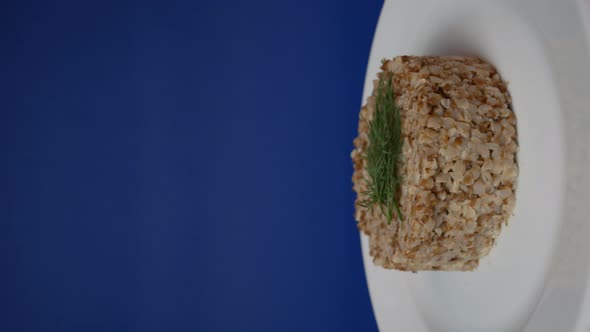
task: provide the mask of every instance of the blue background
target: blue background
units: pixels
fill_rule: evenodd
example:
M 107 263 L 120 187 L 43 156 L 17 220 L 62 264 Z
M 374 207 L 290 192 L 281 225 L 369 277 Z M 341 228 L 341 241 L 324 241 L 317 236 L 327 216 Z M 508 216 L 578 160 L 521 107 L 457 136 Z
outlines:
M 359 238 L 353 217 L 352 166 L 349 156 L 356 130 L 366 64 L 382 1 L 196 1 L 81 1 L 2 2 L 0 132 L 2 151 L 0 182 L 0 331 L 376 331 L 361 260 Z

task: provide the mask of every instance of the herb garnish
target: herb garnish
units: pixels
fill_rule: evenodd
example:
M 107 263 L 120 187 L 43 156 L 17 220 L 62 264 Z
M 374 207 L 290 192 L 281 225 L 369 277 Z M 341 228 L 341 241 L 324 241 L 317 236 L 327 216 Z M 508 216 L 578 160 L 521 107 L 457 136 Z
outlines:
M 365 156 L 369 177 L 366 181 L 368 188 L 365 193 L 368 198 L 360 204 L 365 207 L 370 208 L 378 204 L 387 218 L 387 223 L 390 224 L 395 212 L 399 221 L 403 221 L 398 200 L 399 188 L 401 183 L 400 174 L 400 158 L 403 143 L 401 133 L 401 117 L 399 109 L 395 104 L 395 95 L 392 82 L 391 73 L 383 73 L 380 78 L 375 96 L 375 110 L 373 116 L 373 120 L 369 122 L 369 143 Z

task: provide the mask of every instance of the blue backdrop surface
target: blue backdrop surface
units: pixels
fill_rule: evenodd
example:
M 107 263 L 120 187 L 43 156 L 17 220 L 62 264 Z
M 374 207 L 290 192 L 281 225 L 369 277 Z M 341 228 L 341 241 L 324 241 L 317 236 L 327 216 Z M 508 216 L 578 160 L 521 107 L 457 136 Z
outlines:
M 353 218 L 352 165 L 349 157 L 356 130 L 364 77 L 372 37 L 382 3 L 378 1 L 116 1 L 26 1 L 2 4 L 2 100 L 0 126 L 2 153 L 0 228 L 0 331 L 376 331 L 362 265 L 358 233 Z

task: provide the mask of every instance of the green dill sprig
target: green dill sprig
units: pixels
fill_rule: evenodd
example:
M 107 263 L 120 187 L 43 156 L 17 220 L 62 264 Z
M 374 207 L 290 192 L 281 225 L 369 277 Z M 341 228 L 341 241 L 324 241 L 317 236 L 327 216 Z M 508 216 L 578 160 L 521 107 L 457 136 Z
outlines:
M 368 189 L 365 193 L 367 199 L 360 204 L 368 208 L 378 205 L 386 215 L 388 224 L 390 224 L 395 212 L 399 221 L 403 221 L 398 201 L 399 189 L 401 182 L 399 171 L 402 148 L 403 143 L 401 133 L 401 117 L 399 109 L 395 103 L 395 95 L 392 82 L 391 73 L 383 73 L 380 77 L 375 95 L 375 109 L 372 121 L 368 122 L 369 130 L 369 143 L 365 156 L 369 177 L 366 181 Z

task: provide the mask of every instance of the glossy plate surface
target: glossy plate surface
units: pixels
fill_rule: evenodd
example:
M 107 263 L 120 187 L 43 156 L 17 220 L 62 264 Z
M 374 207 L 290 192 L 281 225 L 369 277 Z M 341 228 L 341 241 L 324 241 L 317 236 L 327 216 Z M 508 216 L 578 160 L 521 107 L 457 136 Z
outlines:
M 516 115 L 520 150 L 518 157 L 520 172 L 515 213 L 489 256 L 484 258 L 476 272 L 422 272 L 415 274 L 386 270 L 374 266 L 368 254 L 367 238 L 362 234 L 362 248 L 368 282 L 376 317 L 381 331 L 556 331 L 589 331 L 587 314 L 584 310 L 584 292 L 587 288 L 590 247 L 583 243 L 584 234 L 590 239 L 589 227 L 584 222 L 584 199 L 590 197 L 586 188 L 575 190 L 570 186 L 589 179 L 578 168 L 589 160 L 577 160 L 568 154 L 576 144 L 587 153 L 588 147 L 583 148 L 582 129 L 571 129 L 589 118 L 578 119 L 578 123 L 571 123 L 572 114 L 580 112 L 588 96 L 572 88 L 573 83 L 584 84 L 587 80 L 588 64 L 581 53 L 588 51 L 584 48 L 576 49 L 574 38 L 580 38 L 581 46 L 586 43 L 578 16 L 572 16 L 571 21 L 578 24 L 565 24 L 559 27 L 551 26 L 547 15 L 575 15 L 576 6 L 573 2 L 551 11 L 551 6 L 560 7 L 547 1 L 542 10 L 524 12 L 530 5 L 525 2 L 455 1 L 420 0 L 411 2 L 385 1 L 373 43 L 365 84 L 363 103 L 371 92 L 371 83 L 379 69 L 381 59 L 401 55 L 478 55 L 495 65 L 508 85 Z M 570 60 L 564 61 L 552 47 L 563 44 Z M 571 41 L 562 38 L 569 28 L 581 30 Z M 572 204 L 579 215 L 572 215 Z M 572 194 L 576 199 L 566 201 Z

